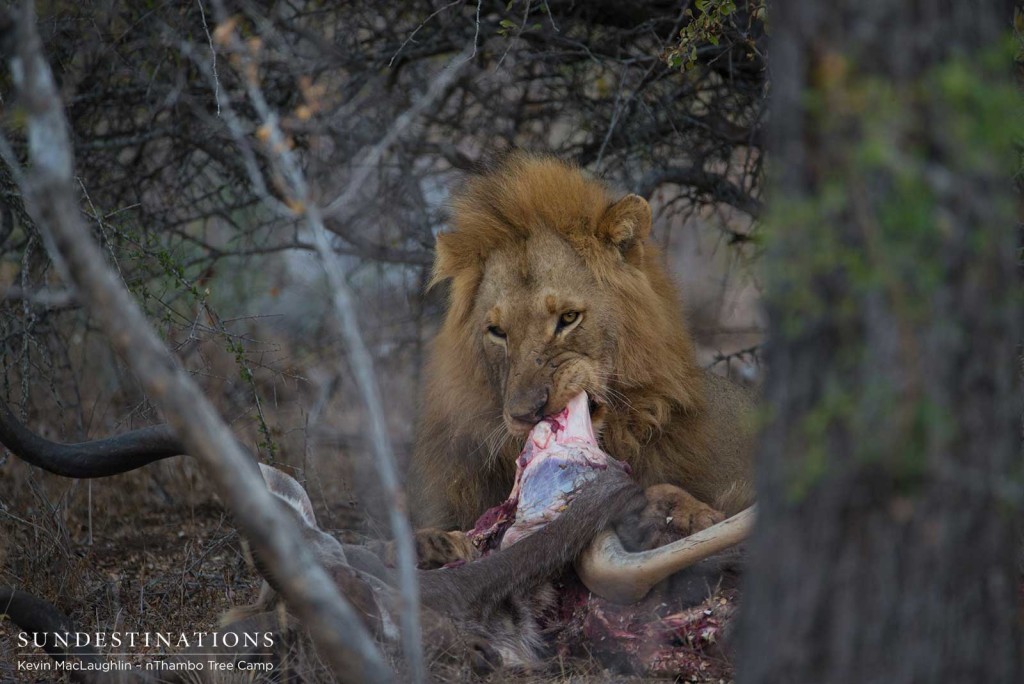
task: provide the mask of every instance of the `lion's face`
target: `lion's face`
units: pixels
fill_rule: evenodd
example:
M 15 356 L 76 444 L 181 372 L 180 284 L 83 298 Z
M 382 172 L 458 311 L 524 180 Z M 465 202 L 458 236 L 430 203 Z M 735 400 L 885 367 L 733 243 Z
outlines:
M 473 416 L 460 431 L 486 443 L 500 426 L 521 437 L 544 416 L 558 412 L 582 389 L 589 395 L 596 430 L 616 419 L 620 431 L 629 428 L 646 440 L 669 417 L 670 404 L 639 397 L 637 391 L 683 398 L 692 382 L 692 353 L 674 290 L 648 240 L 652 211 L 645 200 L 633 194 L 617 199 L 600 183 L 587 178 L 581 171 L 552 158 L 515 155 L 491 173 L 471 178 L 452 199 L 452 231 L 438 235 L 433 283 L 450 283 L 449 306 L 432 355 L 427 404 L 429 415 Z
M 544 416 L 560 412 L 579 391 L 588 391 L 595 420 L 600 421 L 614 355 L 614 326 L 607 313 L 609 306 L 597 280 L 577 252 L 564 240 L 552 233 L 538 233 L 520 244 L 506 246 L 491 253 L 487 260 L 472 316 L 492 388 L 501 401 L 504 422 L 511 434 L 524 434 Z
M 652 213 L 645 199 L 635 195 L 619 196 L 575 167 L 550 157 L 515 152 L 495 167 L 468 178 L 452 196 L 449 230 L 438 235 L 432 285 L 447 285 L 447 308 L 426 368 L 422 412 L 413 461 L 420 521 L 471 527 L 479 514 L 508 495 L 524 433 L 544 415 L 560 411 L 581 390 L 587 391 L 602 447 L 617 458 L 631 463 L 642 478 L 679 483 L 701 480 L 707 499 L 717 499 L 721 488 L 700 474 L 719 462 L 708 454 L 714 441 L 702 428 L 705 379 L 696 359 L 676 288 L 666 272 L 656 246 L 649 241 Z

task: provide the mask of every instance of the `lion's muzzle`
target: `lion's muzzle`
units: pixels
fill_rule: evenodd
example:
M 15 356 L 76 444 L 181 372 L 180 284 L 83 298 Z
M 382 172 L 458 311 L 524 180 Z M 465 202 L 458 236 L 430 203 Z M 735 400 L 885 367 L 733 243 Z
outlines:
M 518 389 L 506 399 L 504 412 L 506 420 L 515 431 L 527 431 L 540 421 L 544 416 L 550 393 L 550 388 L 547 384 Z

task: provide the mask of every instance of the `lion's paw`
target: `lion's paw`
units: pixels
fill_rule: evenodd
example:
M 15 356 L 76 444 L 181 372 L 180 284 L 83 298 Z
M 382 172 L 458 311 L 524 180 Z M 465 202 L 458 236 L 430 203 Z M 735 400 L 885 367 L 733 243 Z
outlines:
M 660 484 L 649 487 L 645 490 L 647 503 L 640 515 L 638 540 L 641 548 L 650 549 L 678 540 L 724 520 L 725 514 L 703 503 L 681 488 L 668 484 Z

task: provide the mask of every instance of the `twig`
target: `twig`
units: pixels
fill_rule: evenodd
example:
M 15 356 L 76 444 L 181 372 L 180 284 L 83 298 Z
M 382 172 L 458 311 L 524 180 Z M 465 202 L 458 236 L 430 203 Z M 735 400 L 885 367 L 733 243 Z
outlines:
M 24 301 L 30 304 L 48 309 L 63 309 L 75 306 L 77 302 L 73 292 L 65 289 L 58 290 L 47 288 L 42 288 L 35 290 L 26 290 L 19 286 L 11 286 L 3 291 L 2 298 L 8 301 Z
M 475 32 L 473 40 L 473 44 L 472 53 L 467 57 L 467 61 L 476 56 L 480 32 L 481 22 L 481 14 L 482 0 L 478 0 L 476 5 L 475 22 Z
M 213 80 L 215 85 L 214 94 L 216 105 L 216 111 L 218 118 L 221 114 L 220 93 L 220 83 L 217 68 L 217 54 L 211 33 L 210 33 L 204 8 L 201 0 L 196 0 L 200 11 L 203 27 L 207 37 L 211 53 L 211 68 Z
M 760 351 L 762 346 L 761 343 L 726 354 L 717 351 L 711 362 L 705 366 L 705 370 L 713 368 L 724 361 L 727 365 L 732 359 L 740 359 L 748 356 L 757 359 L 757 355 Z
M 464 51 L 454 58 L 448 66 L 433 81 L 427 91 L 419 100 L 397 117 L 381 140 L 362 158 L 355 173 L 348 183 L 343 193 L 327 204 L 323 211 L 323 216 L 328 218 L 338 213 L 342 208 L 347 207 L 359 192 L 372 171 L 376 169 L 383 155 L 398 139 L 413 122 L 445 92 L 472 57 Z
M 453 1 L 439 8 L 426 17 L 406 38 L 392 56 L 388 63 L 388 68 L 392 67 L 395 61 L 407 45 L 412 42 L 416 34 L 428 23 L 436 16 L 442 12 L 454 6 L 463 2 L 463 0 L 451 0 Z

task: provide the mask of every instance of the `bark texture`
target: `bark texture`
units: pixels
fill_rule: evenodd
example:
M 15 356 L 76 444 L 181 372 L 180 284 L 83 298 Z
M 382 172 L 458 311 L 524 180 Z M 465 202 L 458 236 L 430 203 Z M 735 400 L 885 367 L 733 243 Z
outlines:
M 1014 122 L 1021 116 L 1006 43 L 1013 11 L 1009 3 L 777 0 L 772 7 L 773 184 L 765 263 L 771 325 L 766 396 L 772 412 L 762 438 L 759 462 L 759 513 L 738 640 L 738 682 L 1023 682 L 1015 530 L 1021 515 L 1019 366 L 1021 305 L 1012 190 Z

